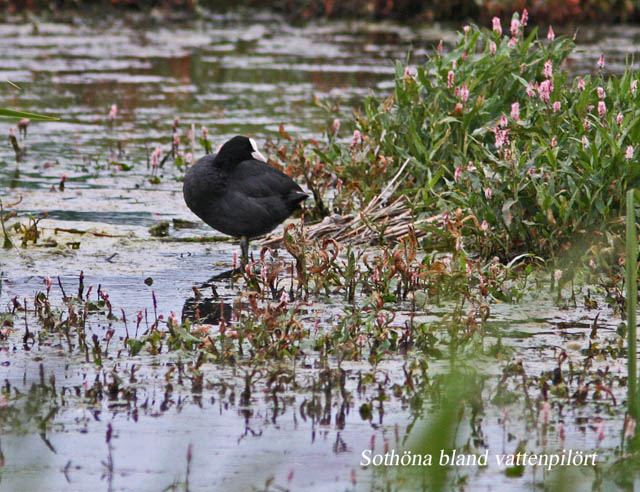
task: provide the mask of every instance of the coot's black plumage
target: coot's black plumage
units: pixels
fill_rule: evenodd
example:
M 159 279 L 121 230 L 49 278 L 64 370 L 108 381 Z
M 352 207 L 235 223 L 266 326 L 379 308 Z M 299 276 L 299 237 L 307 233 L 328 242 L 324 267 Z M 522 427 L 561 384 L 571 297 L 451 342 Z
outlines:
M 243 136 L 236 136 L 224 144 L 216 155 L 207 155 L 197 161 L 186 173 L 183 186 L 184 199 L 188 207 L 209 226 L 225 234 L 240 238 L 241 242 L 243 261 L 248 258 L 248 240 L 269 232 L 291 215 L 308 196 L 289 176 L 267 163 L 265 158 L 258 151 L 254 140 Z

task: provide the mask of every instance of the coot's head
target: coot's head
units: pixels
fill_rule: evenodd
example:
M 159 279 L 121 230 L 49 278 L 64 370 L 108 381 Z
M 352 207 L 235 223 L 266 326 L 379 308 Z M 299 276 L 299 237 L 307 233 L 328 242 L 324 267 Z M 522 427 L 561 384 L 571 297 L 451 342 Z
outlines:
M 235 136 L 224 144 L 220 149 L 216 157 L 216 160 L 223 161 L 228 165 L 234 166 L 240 162 L 253 159 L 266 162 L 266 158 L 260 153 L 254 139 L 243 136 Z

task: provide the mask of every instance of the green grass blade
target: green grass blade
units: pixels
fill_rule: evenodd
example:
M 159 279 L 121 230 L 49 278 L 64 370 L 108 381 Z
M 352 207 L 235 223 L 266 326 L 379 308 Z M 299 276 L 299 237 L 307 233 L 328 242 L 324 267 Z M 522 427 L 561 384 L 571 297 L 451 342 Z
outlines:
M 59 118 L 36 114 L 27 112 L 10 110 L 8 109 L 0 108 L 0 117 L 19 118 L 28 118 L 36 120 L 52 121 L 56 121 L 60 120 Z

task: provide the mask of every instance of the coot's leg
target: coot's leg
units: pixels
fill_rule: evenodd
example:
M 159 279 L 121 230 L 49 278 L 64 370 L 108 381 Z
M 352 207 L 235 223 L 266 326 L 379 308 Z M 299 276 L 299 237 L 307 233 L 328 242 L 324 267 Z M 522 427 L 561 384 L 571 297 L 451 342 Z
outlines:
M 241 262 L 243 266 L 247 264 L 248 263 L 248 259 L 249 243 L 248 238 L 245 236 L 241 236 L 240 241 L 242 260 Z

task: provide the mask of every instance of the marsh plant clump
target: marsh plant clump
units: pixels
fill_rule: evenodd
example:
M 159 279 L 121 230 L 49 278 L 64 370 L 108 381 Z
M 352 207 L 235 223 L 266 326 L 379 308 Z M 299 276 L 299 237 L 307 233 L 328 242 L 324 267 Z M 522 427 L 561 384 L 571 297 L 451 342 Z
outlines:
M 423 65 L 408 66 L 397 62 L 394 93 L 389 97 L 370 96 L 355 119 L 356 130 L 349 145 L 330 130 L 326 146 L 313 141 L 277 148 L 284 162 L 291 162 L 291 171 L 309 170 L 321 191 L 337 185 L 336 192 L 327 209 L 343 214 L 366 207 L 402 169 L 401 182 L 393 196 L 406 196 L 413 221 L 459 210 L 468 218 L 464 232 L 465 243 L 481 254 L 509 259 L 524 252 L 556 258 L 576 244 L 590 243 L 591 237 L 620 232 L 619 218 L 624 211 L 626 190 L 640 185 L 637 142 L 640 135 L 638 76 L 629 69 L 621 76 L 605 76 L 605 60 L 602 56 L 592 75 L 571 77 L 565 69 L 575 48 L 571 39 L 556 37 L 551 30 L 545 39 L 538 39 L 538 29 L 525 30 L 526 18 L 515 14 L 509 31 L 504 31 L 497 17 L 491 30 L 466 25 L 452 50 L 444 53 L 440 45 Z M 431 231 L 434 225 L 427 223 L 416 227 Z

